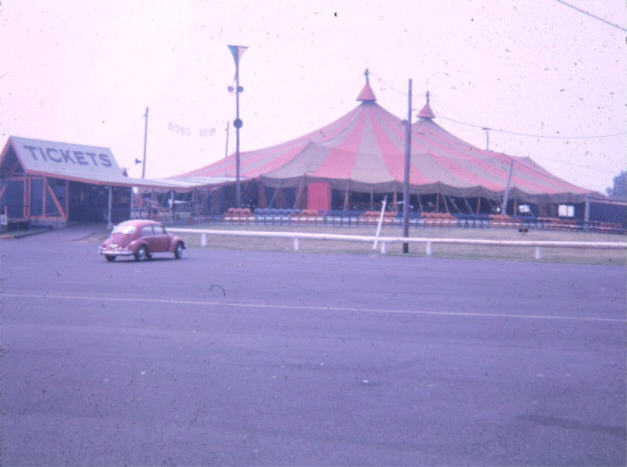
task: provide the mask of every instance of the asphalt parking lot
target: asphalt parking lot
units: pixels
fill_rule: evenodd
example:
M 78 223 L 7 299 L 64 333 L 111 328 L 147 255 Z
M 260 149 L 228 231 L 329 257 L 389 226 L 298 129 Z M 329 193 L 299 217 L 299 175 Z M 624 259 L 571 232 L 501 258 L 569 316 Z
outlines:
M 626 465 L 625 382 L 626 275 L 624 267 L 415 258 L 189 249 L 181 261 L 166 255 L 147 262 L 119 261 L 108 263 L 99 256 L 87 230 L 70 229 L 21 239 L 0 241 L 2 292 L 1 360 L 1 465 L 622 465 Z

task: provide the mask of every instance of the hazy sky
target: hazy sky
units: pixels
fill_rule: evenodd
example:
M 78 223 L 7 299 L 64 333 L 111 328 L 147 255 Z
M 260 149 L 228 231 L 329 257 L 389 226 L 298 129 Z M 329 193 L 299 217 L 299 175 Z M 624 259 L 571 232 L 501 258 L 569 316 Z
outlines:
M 225 157 L 227 123 L 235 117 L 235 97 L 226 90 L 233 82 L 235 68 L 227 44 L 248 45 L 240 66 L 242 134 L 242 151 L 280 143 L 335 120 L 358 104 L 355 100 L 364 83 L 364 68 L 371 70 L 371 83 L 380 105 L 403 119 L 406 115 L 408 78 L 413 78 L 415 115 L 422 106 L 428 88 L 437 123 L 469 142 L 485 148 L 486 137 L 480 126 L 508 131 L 490 131 L 490 148 L 513 155 L 529 156 L 555 174 L 580 186 L 604 192 L 616 174 L 627 166 L 627 32 L 552 0 L 522 0 L 287 1 L 0 0 L 0 143 L 3 147 L 9 135 L 110 147 L 121 167 L 127 167 L 131 176 L 140 176 L 144 139 L 144 111 L 150 107 L 146 177 L 164 177 L 194 169 Z M 568 0 L 572 4 L 623 28 L 627 27 L 627 8 L 624 0 Z M 234 132 L 231 125 L 229 152 L 234 151 Z

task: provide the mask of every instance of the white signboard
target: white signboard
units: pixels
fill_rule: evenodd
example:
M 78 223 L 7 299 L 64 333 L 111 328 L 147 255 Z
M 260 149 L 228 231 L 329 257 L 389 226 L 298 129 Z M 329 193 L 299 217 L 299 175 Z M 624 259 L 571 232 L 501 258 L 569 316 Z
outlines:
M 124 176 L 113 155 L 108 148 L 88 146 L 23 138 L 11 136 L 12 146 L 26 172 L 72 179 L 114 183 L 127 183 L 131 180 Z

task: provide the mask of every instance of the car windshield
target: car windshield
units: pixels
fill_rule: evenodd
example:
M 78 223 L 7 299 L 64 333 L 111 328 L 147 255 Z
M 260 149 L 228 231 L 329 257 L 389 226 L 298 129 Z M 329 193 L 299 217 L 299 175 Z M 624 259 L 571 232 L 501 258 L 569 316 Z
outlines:
M 112 232 L 113 234 L 117 233 L 121 234 L 125 234 L 129 235 L 134 233 L 135 231 L 135 226 L 129 225 L 122 225 L 124 224 L 116 226 Z

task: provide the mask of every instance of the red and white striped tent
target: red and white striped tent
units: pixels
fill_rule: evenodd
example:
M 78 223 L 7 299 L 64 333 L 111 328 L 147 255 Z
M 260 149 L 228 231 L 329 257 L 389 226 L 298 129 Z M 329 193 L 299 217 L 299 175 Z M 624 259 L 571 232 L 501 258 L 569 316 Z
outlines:
M 255 181 L 261 186 L 270 189 L 295 189 L 302 208 L 331 209 L 332 199 L 342 198 L 344 207 L 348 206 L 348 197 L 356 195 L 390 193 L 402 193 L 404 174 L 405 126 L 403 121 L 379 105 L 367 81 L 357 98 L 360 103 L 352 110 L 332 123 L 298 138 L 274 146 L 240 153 L 240 169 L 243 182 Z M 464 205 L 469 206 L 468 199 L 487 200 L 498 204 L 508 190 L 510 200 L 535 204 L 580 203 L 594 192 L 574 185 L 552 174 L 527 157 L 517 157 L 478 148 L 458 138 L 437 124 L 427 96 L 427 101 L 412 128 L 410 167 L 410 193 L 414 196 L 440 196 L 465 199 Z M 235 176 L 236 158 L 234 154 L 225 159 L 183 175 L 185 176 Z M 266 200 L 260 200 L 259 206 L 267 205 Z

